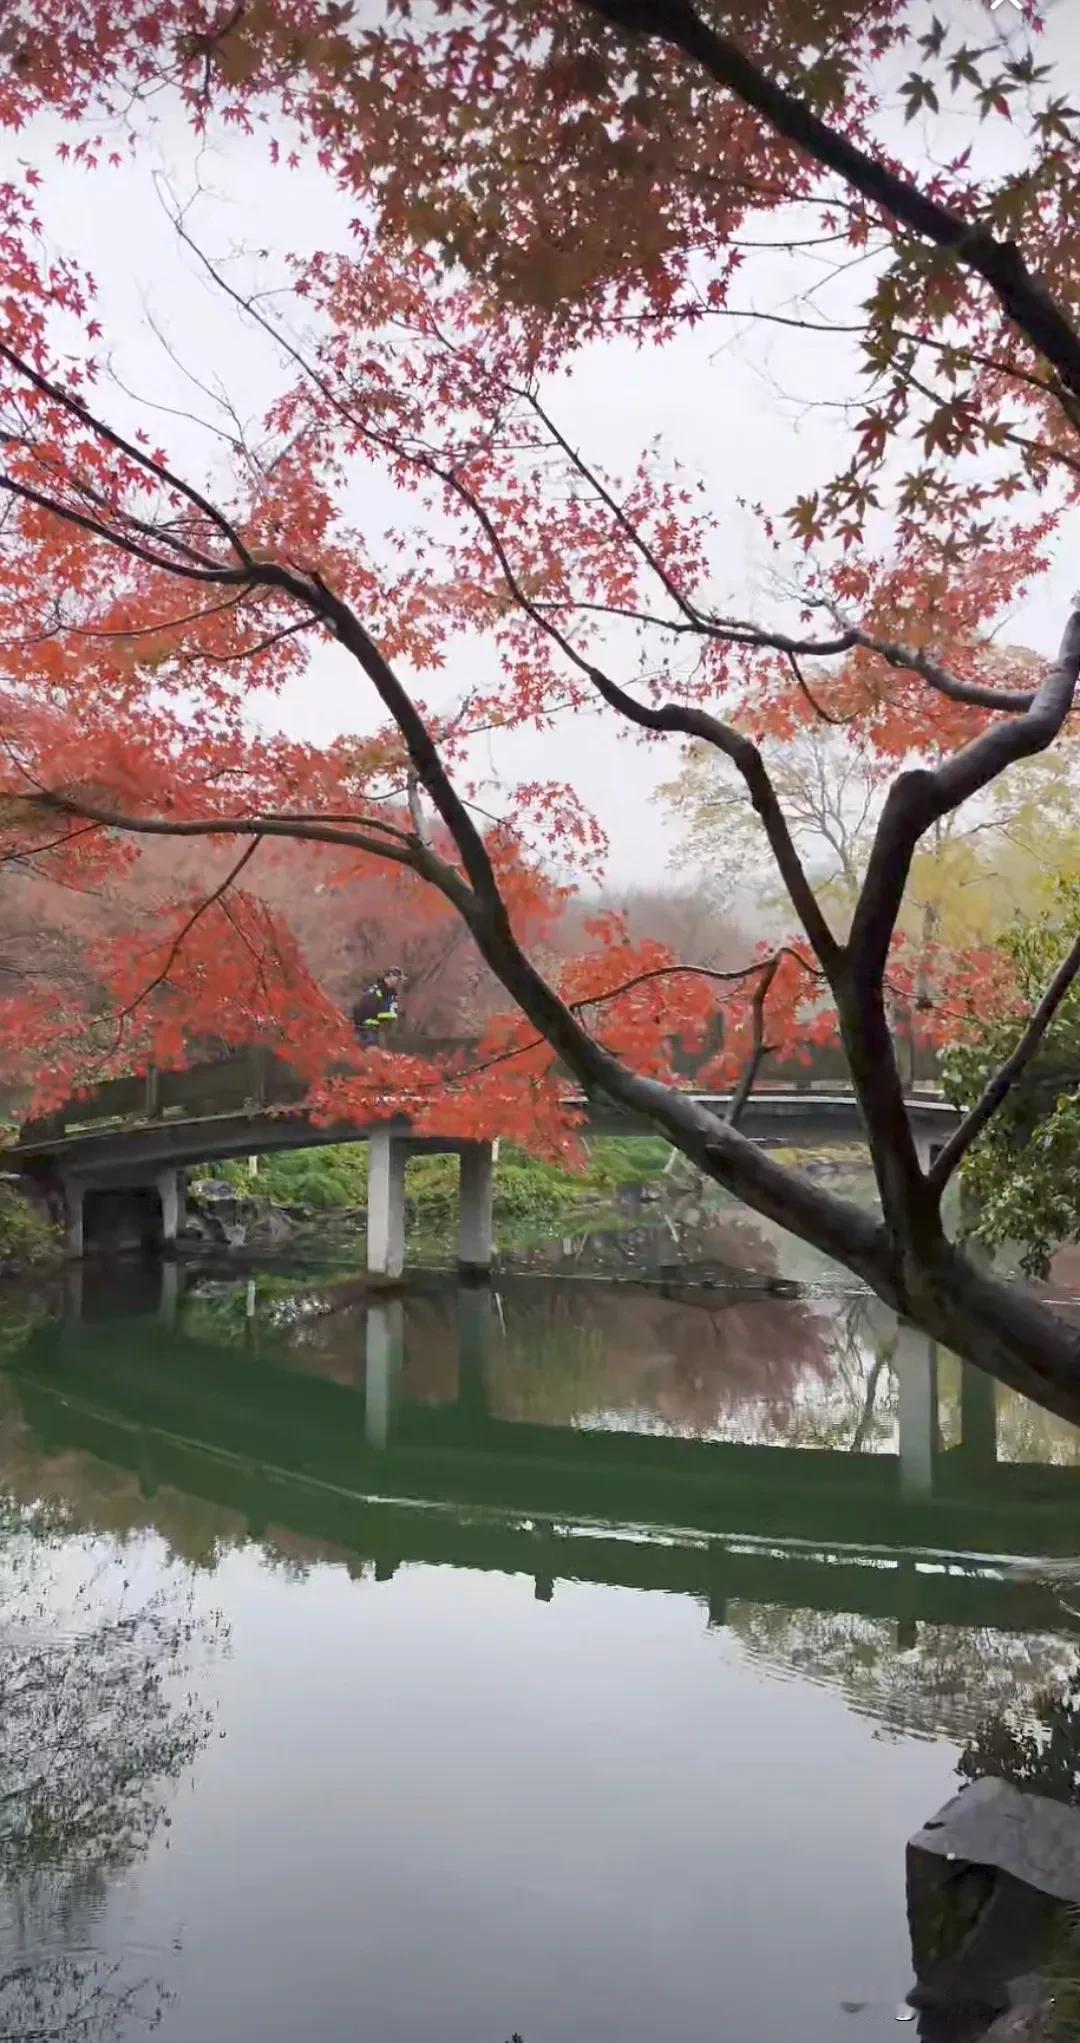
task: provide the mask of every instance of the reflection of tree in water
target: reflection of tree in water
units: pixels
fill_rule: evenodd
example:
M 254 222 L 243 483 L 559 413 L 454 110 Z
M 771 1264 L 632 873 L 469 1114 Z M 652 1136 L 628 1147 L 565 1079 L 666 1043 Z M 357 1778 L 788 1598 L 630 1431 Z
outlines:
M 104 1568 L 73 1595 L 61 1598 L 53 1559 L 63 1573 L 71 1554 L 57 1522 L 4 1506 L 0 1609 L 0 1886 L 8 1960 L 0 1969 L 0 2036 L 71 2043 L 121 2035 L 129 2019 L 155 2021 L 164 2006 L 163 1990 L 153 1981 L 132 1979 L 94 1954 L 87 1931 L 113 1880 L 143 1854 L 167 1816 L 168 1788 L 186 1772 L 210 1733 L 210 1714 L 178 1689 L 196 1651 L 207 1648 L 217 1628 L 195 1617 L 188 1599 L 168 1586 L 140 1605 L 131 1604 L 125 1584 L 109 1589 Z
M 159 2026 L 167 2003 L 163 1992 L 148 1982 L 125 1982 L 121 1966 L 83 1954 L 31 1960 L 0 1973 L 0 2033 L 7 2043 L 114 2043 L 133 2022 L 147 2029 Z
M 515 1267 L 557 1274 L 572 1269 L 580 1275 L 655 1273 L 672 1263 L 699 1276 L 707 1272 L 735 1283 L 747 1277 L 770 1278 L 780 1273 L 778 1244 L 742 1212 L 733 1213 L 696 1180 L 690 1184 L 668 1182 L 662 1200 L 643 1207 L 641 1187 L 633 1187 L 627 1216 L 617 1225 L 608 1214 L 589 1221 L 567 1219 L 561 1231 L 557 1227 L 545 1240 L 514 1249 Z
M 93 1455 L 66 1448 L 60 1453 L 46 1453 L 24 1418 L 16 1388 L 0 1374 L 0 1485 L 6 1497 L 31 1509 L 41 1500 L 61 1514 L 67 1531 L 109 1535 L 121 1546 L 140 1533 L 157 1532 L 171 1555 L 193 1569 L 212 1570 L 223 1552 L 244 1542 L 247 1524 L 240 1513 L 166 1485 L 144 1494 L 134 1473 Z
M 1022 1718 L 1072 1659 L 1072 1649 L 1054 1636 L 920 1623 L 911 1646 L 899 1644 L 895 1622 L 850 1614 L 797 1610 L 733 1601 L 727 1605 L 726 1624 L 754 1660 L 780 1676 L 792 1676 L 839 1689 L 849 1709 L 873 1719 L 888 1735 L 974 1739 L 978 1716 L 989 1708 L 996 1716 L 1014 1709 Z
M 212 1573 L 229 1553 L 245 1547 L 255 1539 L 245 1513 L 163 1482 L 145 1490 L 133 1470 L 109 1463 L 95 1455 L 69 1447 L 56 1454 L 46 1453 L 23 1418 L 15 1392 L 0 1373 L 0 1491 L 31 1510 L 42 1500 L 61 1515 L 68 1533 L 109 1536 L 118 1555 L 129 1549 L 134 1553 L 141 1536 L 152 1532 L 162 1541 L 171 1560 L 182 1562 L 190 1572 Z M 298 1580 L 319 1563 L 344 1564 L 355 1572 L 358 1565 L 354 1552 L 335 1543 L 278 1524 L 259 1529 L 257 1544 L 263 1564 Z
M 1049 1412 L 1003 1386 L 997 1386 L 997 1416 L 998 1458 L 1003 1461 L 1074 1467 L 1080 1462 L 1080 1429 L 1065 1419 Z
M 485 1375 L 492 1412 L 500 1418 L 552 1425 L 579 1425 L 605 1421 L 684 1434 L 847 1448 L 883 1444 L 891 1437 L 893 1390 L 882 1343 L 870 1324 L 862 1297 L 825 1300 L 758 1295 L 747 1299 L 718 1287 L 670 1296 L 655 1285 L 557 1284 L 548 1289 L 505 1279 L 489 1330 Z M 362 1365 L 367 1290 L 356 1278 L 316 1285 L 259 1278 L 251 1315 L 245 1306 L 246 1281 L 185 1297 L 181 1310 L 183 1336 L 250 1348 L 263 1359 L 353 1385 Z M 406 1296 L 403 1395 L 409 1404 L 453 1404 L 459 1394 L 460 1331 L 456 1291 L 448 1286 Z
M 500 1417 L 552 1424 L 579 1424 L 611 1418 L 612 1423 L 646 1425 L 689 1436 L 717 1434 L 732 1440 L 851 1446 L 862 1423 L 864 1437 L 872 1426 L 866 1415 L 867 1387 L 874 1357 L 851 1320 L 851 1300 L 838 1313 L 828 1302 L 774 1299 L 726 1302 L 721 1294 L 702 1293 L 698 1302 L 672 1301 L 649 1289 L 591 1290 L 585 1285 L 532 1302 L 509 1296 L 504 1302 L 506 1333 L 492 1377 L 492 1407 Z M 878 1387 L 882 1415 L 892 1393 Z M 424 1368 L 423 1345 L 418 1342 L 417 1367 Z
M 1076 1659 L 1070 1670 L 1041 1686 L 1025 1703 L 1007 1702 L 981 1720 L 961 1755 L 957 1771 L 969 1781 L 991 1775 L 1053 1799 L 1072 1804 L 1080 1803 L 1080 1659 Z
M 333 1361 L 339 1349 L 355 1369 L 355 1333 L 350 1347 L 342 1317 L 361 1306 L 365 1288 L 353 1278 L 316 1282 L 260 1271 L 243 1278 L 215 1280 L 197 1276 L 184 1288 L 176 1328 L 186 1338 L 286 1361 L 293 1367 L 318 1366 L 324 1358 Z

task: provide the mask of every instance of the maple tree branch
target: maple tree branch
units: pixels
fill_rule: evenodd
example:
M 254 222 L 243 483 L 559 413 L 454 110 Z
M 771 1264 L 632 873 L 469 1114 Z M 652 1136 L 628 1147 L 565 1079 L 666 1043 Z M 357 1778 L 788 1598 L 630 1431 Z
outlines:
M 789 946 L 782 946 L 770 958 L 753 961 L 745 966 L 726 970 L 689 965 L 675 965 L 652 968 L 598 994 L 591 994 L 566 1003 L 570 1013 L 581 1015 L 591 1007 L 604 1005 L 643 984 L 669 977 L 694 976 L 717 982 L 731 983 L 744 980 L 757 974 L 768 973 L 771 979 L 783 958 L 790 955 L 812 978 L 819 975 L 803 955 Z M 477 1076 L 526 1055 L 543 1046 L 548 1038 L 539 1035 L 445 1074 L 445 1081 L 449 1086 Z
M 841 728 L 849 725 L 857 719 L 858 711 L 854 711 L 845 716 L 839 716 L 827 711 L 814 695 L 804 677 L 796 654 L 789 650 L 787 657 L 800 691 L 817 718 L 826 725 L 836 728 Z
M 0 434 L 0 446 L 17 446 L 33 454 L 36 466 L 51 482 L 53 489 L 73 492 L 76 498 L 94 507 L 108 528 L 122 534 L 132 531 L 168 550 L 196 568 L 213 569 L 217 564 L 214 557 L 180 536 L 162 519 L 144 519 L 97 487 L 84 475 L 74 475 L 58 462 L 46 458 L 41 446 L 18 436 Z M 104 438 L 108 439 L 108 428 L 84 412 L 83 423 L 99 428 Z M 62 494 L 53 499 L 57 506 L 66 501 Z
M 1080 475 L 1080 457 L 1042 441 L 1032 440 L 992 419 L 993 439 L 990 435 L 990 426 L 986 430 L 986 444 L 998 444 L 1015 446 L 1024 452 L 1040 457 L 1049 464 L 1059 464 L 1068 468 L 1072 473 Z M 950 402 L 944 393 L 935 390 L 914 373 L 912 369 L 893 362 L 892 373 L 905 384 L 937 407 Z
M 19 644 L 33 644 L 62 632 L 75 637 L 105 640 L 136 640 L 178 630 L 189 624 L 225 614 L 241 605 L 249 593 L 246 589 L 240 589 L 220 603 L 203 605 L 194 610 L 144 626 L 114 627 L 109 628 L 85 626 L 65 622 L 59 614 L 52 632 L 18 640 Z
M 852 922 L 847 956 L 857 977 L 880 981 L 916 844 L 927 829 L 994 781 L 1009 765 L 1044 751 L 1059 733 L 1072 707 L 1080 671 L 1080 596 L 1070 613 L 1056 661 L 1034 692 L 1024 713 L 1006 722 L 994 724 L 934 768 L 924 767 L 899 775 L 887 796 L 868 862 L 863 888 Z
M 68 831 L 60 836 L 36 845 L 15 846 L 0 854 L 0 864 L 28 864 L 30 860 L 58 849 L 64 849 L 70 844 L 100 830 L 103 826 L 97 822 L 88 822 L 83 827 Z M 33 800 L 37 797 L 8 797 L 18 801 Z
M 1053 365 L 1073 397 L 1080 397 L 1080 336 L 1038 278 L 1028 268 L 1016 243 L 999 240 L 991 231 L 960 216 L 909 179 L 867 153 L 814 113 L 804 101 L 770 77 L 734 42 L 703 20 L 689 0 L 581 0 L 590 10 L 618 28 L 666 43 L 680 50 L 767 122 L 779 134 L 924 240 L 948 252 L 988 284 L 1011 321 L 1042 356 Z
M 1068 403 L 1067 398 L 1055 381 L 1023 369 L 1017 364 L 979 349 L 961 337 L 946 339 L 890 324 L 889 337 L 917 349 L 924 349 L 949 356 L 964 366 L 984 367 L 1010 381 L 1018 382 L 1062 403 Z M 765 323 L 825 336 L 867 335 L 870 322 L 814 321 L 792 315 L 740 306 L 707 304 L 701 307 L 702 315 L 711 318 Z M 889 357 L 889 368 L 898 369 L 895 357 Z M 1067 414 L 1072 424 L 1077 422 L 1071 410 Z M 741 245 L 732 239 L 731 246 Z M 842 234 L 834 238 L 846 239 Z
M 90 411 L 83 401 L 48 377 L 0 339 L 0 360 L 5 360 L 24 381 L 92 430 L 116 451 L 121 453 L 170 489 L 178 492 L 218 530 L 243 564 L 249 564 L 251 556 L 229 520 L 204 494 L 177 476 L 162 463 Z
M 206 568 L 154 552 L 131 535 L 31 486 L 20 483 L 10 476 L 0 476 L 0 490 L 10 497 L 27 503 L 81 529 L 165 573 L 202 583 L 230 586 L 243 585 L 249 580 L 248 569 Z
M 415 774 L 451 833 L 471 886 L 468 906 L 480 899 L 490 915 L 510 923 L 484 839 L 470 817 L 467 805 L 457 793 L 425 721 L 408 692 L 351 606 L 336 595 L 315 570 L 304 576 L 275 563 L 259 563 L 253 574 L 262 585 L 282 588 L 322 617 L 340 643 L 351 653 L 366 674 L 401 733 Z M 417 848 L 432 856 L 421 842 Z
M 223 899 L 220 904 L 226 918 L 251 957 L 254 965 L 253 982 L 259 993 L 269 1001 L 270 993 L 262 956 L 242 926 L 233 915 L 227 901 Z
M 779 967 L 780 958 L 780 953 L 767 964 L 752 995 L 752 1045 L 750 1054 L 731 1102 L 727 1116 L 728 1126 L 737 1127 L 748 1103 L 762 1062 L 769 1050 L 764 1037 L 764 1015 L 765 1003 Z
M 936 691 L 957 703 L 998 711 L 1021 713 L 1029 709 L 1034 701 L 1035 691 L 1000 689 L 961 678 L 950 673 L 923 653 L 877 637 L 856 627 L 850 627 L 851 645 L 874 653 L 895 669 L 918 675 Z
M 745 966 L 726 969 L 684 965 L 661 966 L 649 969 L 601 994 L 588 996 L 570 1005 L 583 1007 L 609 1000 L 650 981 L 675 975 L 689 975 L 720 983 L 737 983 L 759 973 L 774 972 L 785 955 L 799 963 L 810 977 L 820 976 L 810 962 L 791 946 L 783 945 L 768 958 L 754 960 Z
M 1037 1052 L 1062 1003 L 1072 988 L 1080 971 L 1080 939 L 1079 935 L 1058 967 L 1012 1051 L 986 1085 L 981 1095 L 949 1138 L 928 1173 L 928 1184 L 940 1195 L 963 1158 Z
M 319 624 L 319 619 L 305 616 L 294 620 L 289 625 L 280 627 L 247 646 L 228 652 L 216 652 L 199 649 L 189 652 L 179 652 L 175 656 L 180 663 L 186 665 L 205 663 L 219 665 L 235 663 L 254 657 L 295 636 Z
M 814 894 L 759 748 L 732 726 L 700 708 L 671 702 L 655 707 L 642 703 L 589 662 L 585 669 L 602 698 L 627 719 L 642 728 L 701 739 L 730 759 L 742 776 L 753 807 L 763 827 L 790 898 L 812 948 L 827 973 L 839 957 L 839 946 Z
M 716 618 L 700 612 L 695 622 L 680 621 L 632 607 L 569 599 L 561 603 L 542 601 L 534 605 L 536 612 L 573 610 L 612 616 L 631 622 L 651 625 L 675 635 L 705 636 L 720 642 L 779 653 L 788 658 L 832 658 L 860 648 L 877 655 L 894 668 L 916 674 L 951 701 L 990 710 L 1017 713 L 1029 708 L 1035 691 L 1001 689 L 955 676 L 923 653 L 845 623 L 836 636 L 828 639 L 800 638 L 743 620 Z
M 834 639 L 799 639 L 737 620 L 708 622 L 709 635 L 730 642 L 775 650 L 794 660 L 800 657 L 828 658 L 861 648 L 876 655 L 893 668 L 918 675 L 935 690 L 956 703 L 1017 714 L 1031 707 L 1035 690 L 1011 690 L 995 688 L 955 676 L 920 651 L 879 637 L 847 622 Z
M 525 593 L 494 520 L 474 491 L 451 469 L 443 477 L 474 513 L 488 539 L 514 601 L 559 648 L 609 705 L 641 728 L 699 738 L 728 756 L 744 779 L 753 806 L 760 819 L 794 907 L 815 954 L 826 970 L 838 955 L 838 945 L 813 892 L 759 748 L 734 727 L 700 709 L 671 702 L 656 709 L 639 701 L 579 651 L 561 628 Z
M 916 847 L 926 830 L 996 779 L 1009 764 L 1044 751 L 1060 730 L 1071 708 L 1080 671 L 1080 598 L 1067 622 L 1058 656 L 1022 716 L 992 726 L 934 768 L 923 767 L 901 774 L 891 786 L 877 827 L 843 956 L 832 981 L 852 1080 L 866 1123 L 885 1212 L 917 1258 L 930 1259 L 941 1252 L 940 1189 L 919 1167 L 885 1002 L 885 967 Z
M 90 819 L 94 824 L 127 833 L 178 837 L 227 836 L 259 836 L 289 838 L 333 844 L 413 867 L 417 849 L 410 838 L 403 846 L 364 836 L 366 827 L 393 832 L 393 828 L 376 819 L 364 819 L 363 827 L 348 827 L 319 820 L 317 812 L 275 812 L 192 818 L 140 815 L 100 807 L 80 797 L 43 787 L 33 795 L 20 798 L 43 807 Z
M 112 1054 L 119 1048 L 124 1024 L 153 992 L 167 981 L 188 936 L 208 910 L 221 901 L 230 887 L 253 858 L 263 840 L 257 834 L 243 851 L 223 879 L 199 904 L 186 920 L 174 938 L 162 968 L 119 1013 L 116 1018 L 118 1027 Z
M 599 476 L 566 438 L 533 391 L 515 392 L 524 398 L 576 471 L 606 506 L 617 526 L 656 577 L 671 600 L 692 627 L 700 624 L 700 613 L 666 568 L 656 551 Z

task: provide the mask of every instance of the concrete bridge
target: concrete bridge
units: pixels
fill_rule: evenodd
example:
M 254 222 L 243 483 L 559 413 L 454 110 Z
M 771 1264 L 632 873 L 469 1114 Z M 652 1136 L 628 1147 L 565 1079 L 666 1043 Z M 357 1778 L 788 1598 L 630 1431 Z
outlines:
M 449 1301 L 458 1343 L 457 1390 L 437 1405 L 403 1395 L 406 1318 L 400 1301 L 375 1301 L 361 1312 L 353 1381 L 290 1367 L 284 1357 L 184 1333 L 182 1295 L 188 1272 L 166 1262 L 158 1311 L 121 1339 L 111 1312 L 98 1324 L 77 1318 L 82 1272 L 73 1268 L 71 1318 L 41 1336 L 4 1370 L 42 1452 L 63 1455 L 75 1449 L 132 1472 L 147 1500 L 163 1485 L 239 1513 L 254 1540 L 276 1526 L 339 1548 L 353 1570 L 387 1580 L 404 1563 L 442 1564 L 530 1576 L 538 1599 L 550 1601 L 561 1581 L 590 1581 L 691 1597 L 717 1626 L 734 1600 L 889 1619 L 904 1647 L 923 1623 L 1028 1632 L 1080 1630 L 1080 1622 L 1049 1589 L 1014 1578 L 999 1555 L 1073 1555 L 1080 1544 L 1080 1469 L 1004 1464 L 997 1459 L 995 1385 L 980 1371 L 963 1372 L 961 1442 L 946 1450 L 939 1438 L 935 1351 L 915 1330 L 901 1327 L 892 1363 L 899 1384 L 898 1451 L 890 1453 L 727 1443 L 609 1427 L 599 1430 L 497 1417 L 489 1401 L 506 1363 L 498 1308 L 489 1291 L 464 1288 Z
M 487 1141 L 414 1134 L 406 1117 L 362 1125 L 316 1126 L 303 1104 L 306 1088 L 293 1070 L 264 1051 L 252 1051 L 174 1072 L 109 1082 L 42 1121 L 26 1124 L 10 1156 L 19 1168 L 62 1195 L 69 1254 L 80 1257 L 87 1239 L 87 1211 L 97 1197 L 124 1191 L 145 1195 L 148 1232 L 168 1247 L 182 1229 L 185 1170 L 196 1164 L 355 1141 L 369 1142 L 368 1267 L 373 1274 L 396 1278 L 403 1269 L 405 1242 L 405 1165 L 412 1154 L 451 1153 L 460 1157 L 459 1260 L 463 1272 L 487 1272 L 493 1257 L 493 1174 L 496 1146 Z M 814 1149 L 863 1140 L 863 1123 L 851 1090 L 810 1084 L 761 1088 L 750 1098 L 740 1124 L 743 1133 L 762 1144 Z M 910 1097 L 908 1112 L 918 1152 L 925 1167 L 957 1123 L 956 1110 L 938 1093 L 925 1091 Z M 649 1135 L 655 1128 L 603 1099 L 567 1092 L 567 1103 L 580 1111 L 591 1134 Z M 688 1092 L 690 1097 L 723 1117 L 730 1108 L 731 1093 Z

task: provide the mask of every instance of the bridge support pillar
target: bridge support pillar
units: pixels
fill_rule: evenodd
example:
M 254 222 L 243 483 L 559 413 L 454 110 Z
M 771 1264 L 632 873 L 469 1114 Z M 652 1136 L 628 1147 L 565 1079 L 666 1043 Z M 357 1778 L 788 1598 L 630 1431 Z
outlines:
M 64 1219 L 64 1236 L 65 1254 L 73 1260 L 82 1258 L 84 1251 L 84 1185 L 77 1179 L 68 1178 L 63 1181 Z
M 464 1277 L 482 1278 L 490 1272 L 493 1258 L 493 1189 L 497 1144 L 477 1141 L 462 1148 L 460 1159 L 460 1189 L 458 1258 L 460 1274 Z
M 893 1365 L 897 1381 L 900 1484 L 902 1496 L 910 1499 L 929 1496 L 932 1492 L 934 1463 L 938 1441 L 937 1345 L 912 1324 L 902 1322 L 898 1325 Z
M 396 1279 L 403 1273 L 405 1243 L 405 1169 L 407 1152 L 404 1142 L 385 1129 L 378 1129 L 370 1137 L 367 1219 L 367 1263 L 370 1274 Z
M 162 1229 L 162 1245 L 167 1250 L 175 1249 L 180 1227 L 181 1207 L 180 1173 L 175 1167 L 161 1171 L 157 1176 L 156 1185 L 160 1201 Z
M 366 1320 L 365 1401 L 365 1436 L 369 1445 L 384 1449 L 388 1442 L 395 1391 L 404 1352 L 404 1308 L 401 1299 L 385 1299 L 368 1305 Z

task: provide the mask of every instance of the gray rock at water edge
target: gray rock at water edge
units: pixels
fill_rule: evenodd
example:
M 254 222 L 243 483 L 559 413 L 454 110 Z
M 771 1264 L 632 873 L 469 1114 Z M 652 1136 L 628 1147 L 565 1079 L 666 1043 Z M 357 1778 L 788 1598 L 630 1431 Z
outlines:
M 189 1196 L 197 1202 L 238 1201 L 237 1187 L 228 1181 L 211 1178 L 194 1180 L 189 1187 Z
M 293 1225 L 288 1216 L 278 1207 L 270 1206 L 264 1213 L 257 1215 L 248 1227 L 248 1239 L 252 1242 L 276 1242 L 289 1238 L 293 1231 Z
M 963 1790 L 949 1802 L 909 1841 L 908 1855 L 924 1854 L 956 1865 L 962 1863 L 996 1869 L 1057 1900 L 1080 1907 L 1080 1812 L 1056 1801 L 1021 1790 L 1004 1781 L 985 1777 Z
M 909 2001 L 926 2012 L 925 2038 L 992 2035 L 1001 2043 L 1032 2043 L 1041 2035 L 1049 1992 L 1041 1970 L 1065 1922 L 1080 1901 L 1080 1812 L 997 1780 L 982 1779 L 956 1796 L 910 1840 L 907 1855 L 908 1910 L 916 1984 Z M 949 2026 L 962 2013 L 965 2026 Z M 981 2009 L 982 2021 L 970 2026 Z

